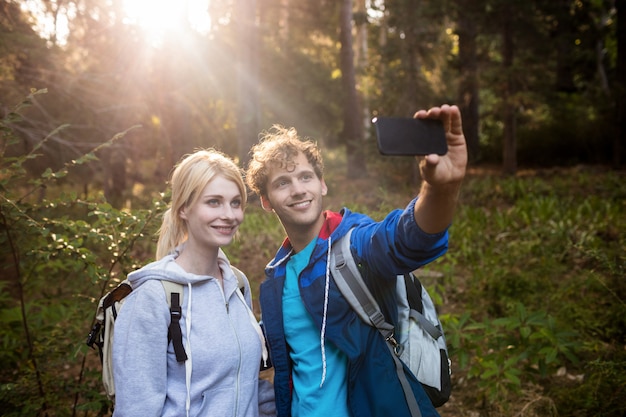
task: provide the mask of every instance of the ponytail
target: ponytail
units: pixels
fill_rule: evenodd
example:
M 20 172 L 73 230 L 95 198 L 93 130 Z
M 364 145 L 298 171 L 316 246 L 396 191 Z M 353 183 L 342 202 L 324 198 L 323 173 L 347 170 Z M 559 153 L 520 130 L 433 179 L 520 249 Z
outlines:
M 169 254 L 186 239 L 186 234 L 185 223 L 177 216 L 172 216 L 172 209 L 168 208 L 163 215 L 163 219 L 161 227 L 159 231 L 159 237 L 157 245 L 156 258 L 158 260 Z

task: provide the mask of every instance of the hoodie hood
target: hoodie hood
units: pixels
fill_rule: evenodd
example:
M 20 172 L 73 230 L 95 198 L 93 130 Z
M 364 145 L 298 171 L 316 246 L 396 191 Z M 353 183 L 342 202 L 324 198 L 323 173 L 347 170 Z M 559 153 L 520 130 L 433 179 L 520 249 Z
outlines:
M 128 276 L 128 280 L 134 290 L 149 280 L 165 280 L 181 284 L 186 286 L 210 280 L 214 280 L 215 277 L 204 275 L 198 275 L 186 272 L 175 261 L 182 250 L 184 246 L 182 245 L 175 249 L 172 253 L 137 270 L 132 272 Z M 226 282 L 231 280 L 228 278 L 236 279 L 233 273 L 229 262 L 226 256 L 220 248 L 217 261 Z

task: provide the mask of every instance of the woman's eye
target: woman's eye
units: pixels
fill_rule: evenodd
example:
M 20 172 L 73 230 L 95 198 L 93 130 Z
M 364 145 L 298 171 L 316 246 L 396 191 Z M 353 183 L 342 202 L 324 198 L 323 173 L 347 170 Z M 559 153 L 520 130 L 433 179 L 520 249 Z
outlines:
M 235 200 L 231 202 L 231 206 L 235 208 L 240 208 L 242 204 L 241 200 Z
M 220 204 L 220 201 L 217 199 L 211 199 L 207 201 L 207 204 L 211 206 L 216 206 Z

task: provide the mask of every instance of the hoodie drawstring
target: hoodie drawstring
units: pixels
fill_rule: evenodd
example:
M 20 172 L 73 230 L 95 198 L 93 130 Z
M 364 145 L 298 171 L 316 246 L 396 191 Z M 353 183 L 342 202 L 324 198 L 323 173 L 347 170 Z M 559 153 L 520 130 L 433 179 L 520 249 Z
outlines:
M 323 312 L 322 325 L 320 333 L 320 339 L 322 362 L 322 374 L 320 384 L 320 388 L 322 387 L 325 381 L 327 368 L 325 345 L 325 337 L 329 299 L 330 271 L 330 264 L 332 243 L 332 239 L 329 235 L 328 241 L 327 258 L 325 281 L 324 308 Z M 272 269 L 281 264 L 293 254 L 293 248 L 284 257 L 266 266 L 267 269 Z
M 322 359 L 322 375 L 320 385 L 321 389 L 325 381 L 326 375 L 326 365 L 325 338 L 326 327 L 329 296 L 330 268 L 330 260 L 331 254 L 332 240 L 329 236 L 328 241 L 327 258 L 325 280 L 324 307 L 323 313 L 322 326 L 320 334 L 321 353 Z
M 267 350 L 266 341 L 262 330 L 254 313 L 246 301 L 238 287 L 235 292 L 238 297 L 245 307 L 248 312 L 250 322 L 253 327 L 258 335 L 261 344 L 262 350 L 262 356 L 263 366 L 267 368 L 267 362 L 269 355 Z

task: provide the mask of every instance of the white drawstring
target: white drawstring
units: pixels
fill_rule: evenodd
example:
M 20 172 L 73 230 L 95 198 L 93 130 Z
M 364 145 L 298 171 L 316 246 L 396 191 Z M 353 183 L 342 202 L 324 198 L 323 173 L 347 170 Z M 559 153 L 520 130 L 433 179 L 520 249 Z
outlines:
M 329 236 L 328 242 L 327 259 L 325 282 L 324 307 L 322 325 L 320 336 L 322 363 L 322 375 L 320 383 L 320 388 L 322 387 L 325 381 L 327 368 L 325 345 L 325 337 L 329 296 L 330 270 L 330 259 L 332 244 L 332 240 Z M 273 265 L 268 264 L 265 268 L 274 268 L 283 263 L 293 252 L 292 248 L 287 255 L 272 264 Z
M 284 257 L 277 261 L 272 264 L 268 264 L 267 263 L 266 268 L 273 269 L 277 267 L 277 266 L 281 264 L 294 252 L 293 247 Z
M 262 358 L 264 367 L 267 367 L 267 362 L 269 355 L 267 349 L 265 338 L 262 330 L 253 312 L 247 303 L 241 291 L 237 288 L 235 292 L 244 305 L 249 315 L 250 321 L 255 330 L 258 334 L 262 349 Z
M 324 305 L 322 325 L 320 336 L 321 349 L 322 361 L 322 375 L 320 385 L 321 389 L 325 381 L 327 368 L 325 347 L 325 336 L 326 326 L 329 295 L 330 269 L 330 259 L 332 243 L 332 240 L 329 236 L 328 243 L 327 258 L 326 269 L 325 284 Z

